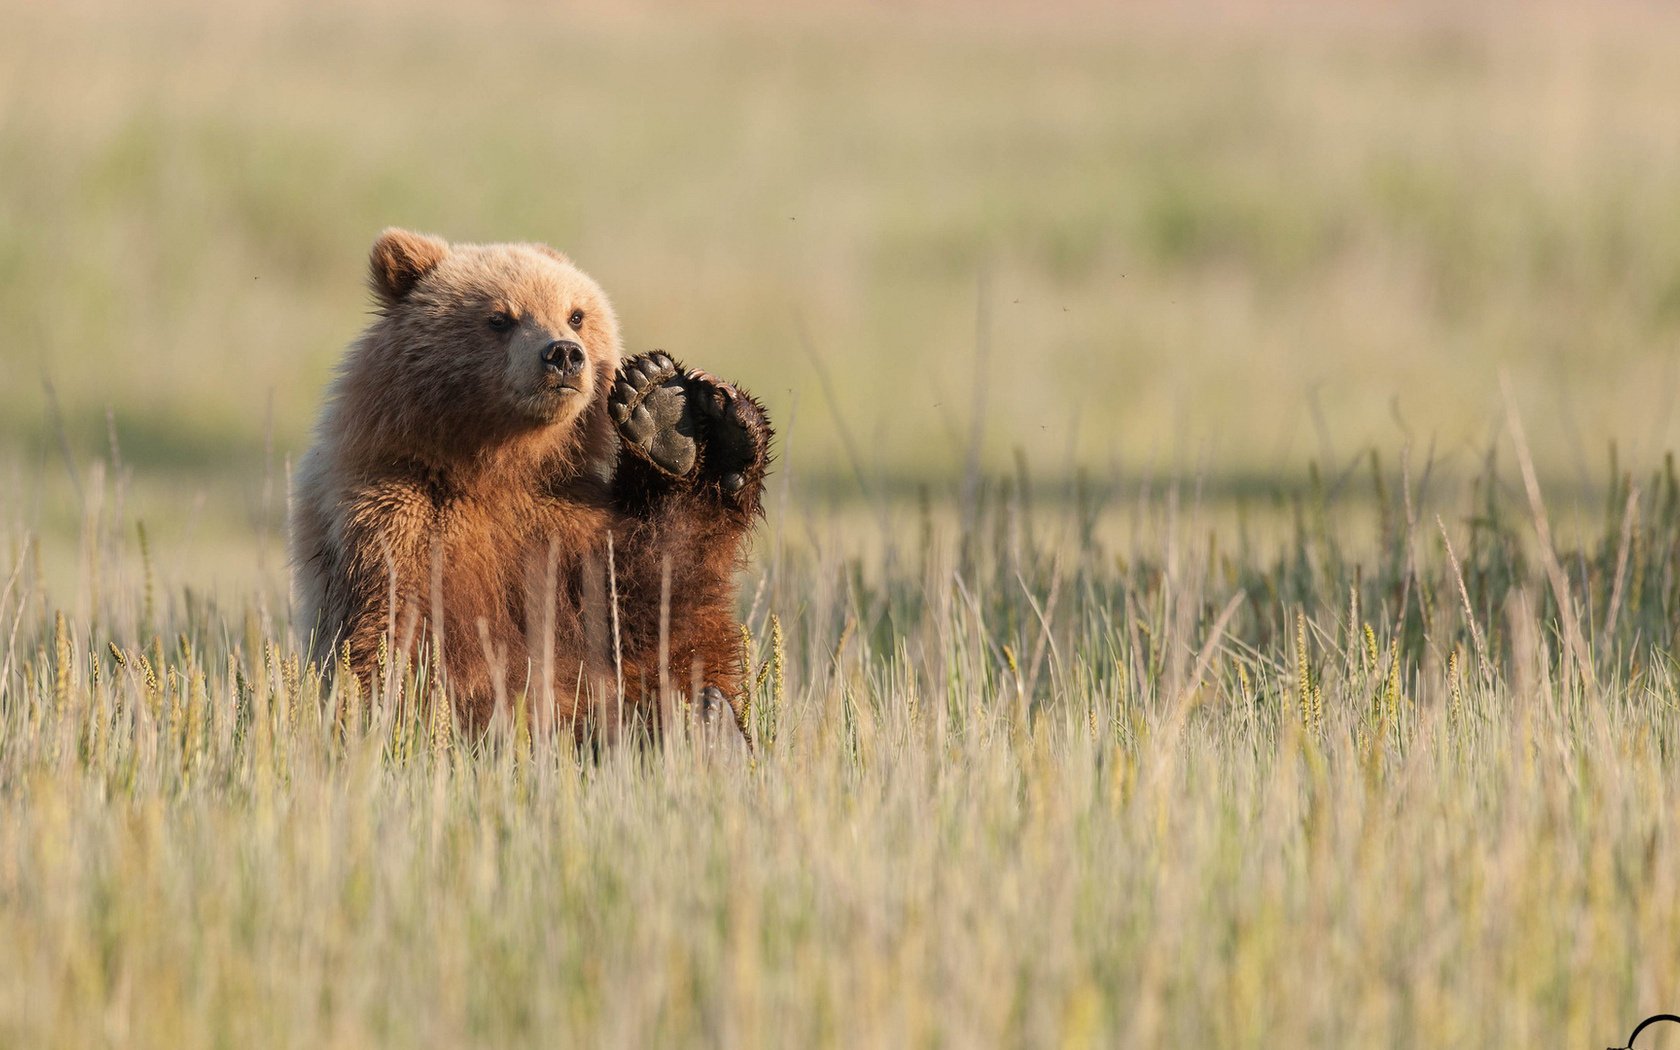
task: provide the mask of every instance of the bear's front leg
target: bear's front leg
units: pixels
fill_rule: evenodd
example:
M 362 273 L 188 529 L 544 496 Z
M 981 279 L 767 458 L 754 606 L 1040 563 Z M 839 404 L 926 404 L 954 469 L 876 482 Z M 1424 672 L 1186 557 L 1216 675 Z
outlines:
M 772 432 L 762 407 L 746 393 L 703 372 L 686 369 L 667 355 L 657 351 L 625 362 L 607 400 L 624 447 L 613 489 L 620 511 L 636 524 L 626 538 L 625 566 L 642 581 L 624 605 L 632 618 L 646 621 L 639 636 L 653 637 L 662 623 L 669 636 L 666 679 L 688 690 L 704 721 L 725 701 L 742 731 L 745 682 L 740 626 L 735 617 L 735 578 L 759 512 Z M 657 655 L 645 665 L 658 668 Z

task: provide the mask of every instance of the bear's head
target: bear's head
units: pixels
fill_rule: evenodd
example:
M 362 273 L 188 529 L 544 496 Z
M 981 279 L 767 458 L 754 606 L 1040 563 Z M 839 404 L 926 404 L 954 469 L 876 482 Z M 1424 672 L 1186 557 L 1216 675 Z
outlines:
M 352 432 L 363 458 L 416 461 L 438 469 L 468 463 L 491 464 L 511 456 L 552 469 L 568 464 L 580 470 L 600 467 L 616 447 L 604 397 L 620 365 L 621 347 L 616 319 L 604 291 L 560 252 L 540 244 L 452 245 L 436 237 L 393 228 L 382 232 L 371 249 L 369 279 L 379 314 L 348 356 L 339 383 L 335 426 Z

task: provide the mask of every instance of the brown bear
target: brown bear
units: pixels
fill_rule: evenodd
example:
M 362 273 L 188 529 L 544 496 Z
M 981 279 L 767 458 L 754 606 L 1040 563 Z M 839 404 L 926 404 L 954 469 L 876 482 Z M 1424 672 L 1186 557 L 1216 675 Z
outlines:
M 678 699 L 699 700 L 702 712 L 739 708 L 745 678 L 734 579 L 758 516 L 772 432 L 762 407 L 744 392 L 655 351 L 623 363 L 618 323 L 603 290 L 564 255 L 541 244 L 451 245 L 435 237 L 389 228 L 373 244 L 369 275 L 378 315 L 344 356 L 310 449 L 296 472 L 291 515 L 294 616 L 314 659 L 329 669 L 345 655 L 357 676 L 371 680 L 381 650 L 429 659 L 465 722 L 482 728 L 498 707 L 524 699 L 578 735 L 612 736 L 637 721 L 656 733 Z

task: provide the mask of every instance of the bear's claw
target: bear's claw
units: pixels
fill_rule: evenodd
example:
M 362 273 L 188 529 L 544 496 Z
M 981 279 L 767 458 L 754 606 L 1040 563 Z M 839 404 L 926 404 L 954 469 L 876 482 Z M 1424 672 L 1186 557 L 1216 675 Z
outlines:
M 709 686 L 703 689 L 696 699 L 703 738 L 713 747 L 721 746 L 734 750 L 743 749 L 749 756 L 753 750 L 752 738 L 745 716 L 745 706 L 739 702 L 732 702 L 717 687 Z

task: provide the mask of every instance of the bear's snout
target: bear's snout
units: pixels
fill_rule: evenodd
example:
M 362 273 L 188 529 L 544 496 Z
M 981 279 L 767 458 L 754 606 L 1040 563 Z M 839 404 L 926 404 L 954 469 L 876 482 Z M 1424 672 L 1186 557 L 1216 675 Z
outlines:
M 581 372 L 585 364 L 585 354 L 580 344 L 570 340 L 556 340 L 546 345 L 541 354 L 542 362 L 548 371 L 562 378 L 573 376 Z

